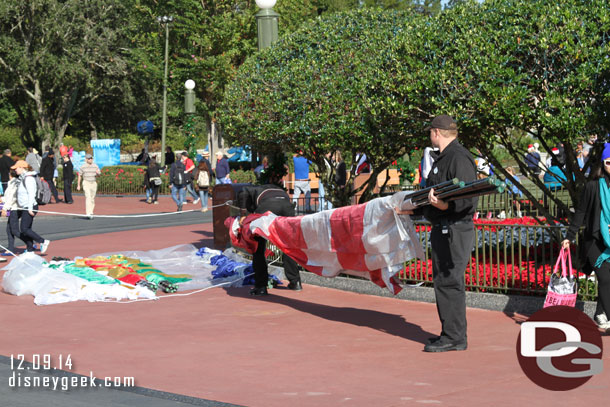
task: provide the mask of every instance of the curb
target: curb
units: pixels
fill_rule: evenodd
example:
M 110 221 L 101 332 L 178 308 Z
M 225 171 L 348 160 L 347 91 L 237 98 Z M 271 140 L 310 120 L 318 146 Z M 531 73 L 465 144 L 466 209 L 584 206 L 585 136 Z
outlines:
M 325 278 L 309 272 L 301 271 L 302 281 L 308 284 L 365 294 L 391 298 L 396 298 L 404 300 L 435 303 L 434 289 L 430 287 L 406 287 L 396 295 L 391 294 L 388 290 L 380 287 L 367 280 L 351 277 L 345 277 Z M 516 313 L 524 315 L 530 315 L 543 308 L 544 297 L 484 293 L 466 291 L 466 307 L 503 312 L 509 314 Z M 590 301 L 577 301 L 576 308 L 582 311 L 592 318 L 597 304 Z

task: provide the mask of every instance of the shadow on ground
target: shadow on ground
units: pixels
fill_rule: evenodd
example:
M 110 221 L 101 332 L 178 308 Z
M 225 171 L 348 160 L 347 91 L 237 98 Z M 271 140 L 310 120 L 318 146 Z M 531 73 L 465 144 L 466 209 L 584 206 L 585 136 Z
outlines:
M 254 301 L 264 301 L 284 305 L 292 308 L 298 311 L 303 312 L 331 321 L 367 327 L 396 336 L 419 343 L 425 344 L 428 338 L 436 335 L 424 330 L 420 326 L 406 321 L 402 316 L 373 310 L 349 307 L 337 307 L 329 305 L 316 303 L 275 295 L 269 295 L 261 297 L 250 297 Z M 236 297 L 249 297 L 248 289 L 238 288 L 224 288 L 228 295 Z

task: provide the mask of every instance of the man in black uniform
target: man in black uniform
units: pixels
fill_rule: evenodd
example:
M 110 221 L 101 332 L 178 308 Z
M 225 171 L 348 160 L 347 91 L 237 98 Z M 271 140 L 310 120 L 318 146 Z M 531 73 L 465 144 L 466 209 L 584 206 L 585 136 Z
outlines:
M 267 185 L 245 186 L 238 194 L 238 205 L 240 208 L 240 224 L 248 212 L 261 214 L 270 211 L 276 215 L 281 216 L 295 216 L 295 209 L 291 202 L 289 195 L 282 189 L 275 185 Z M 253 267 L 255 275 L 255 286 L 250 292 L 251 295 L 267 295 L 268 273 L 267 264 L 265 256 L 266 246 L 266 239 L 260 237 L 256 237 L 259 246 L 253 256 Z M 289 281 L 288 288 L 299 292 L 302 288 L 297 263 L 291 258 L 283 253 L 282 260 L 286 277 Z
M 416 215 L 424 215 L 432 224 L 431 241 L 434 288 L 438 313 L 442 326 L 442 330 L 440 336 L 429 339 L 423 351 L 430 352 L 442 352 L 456 350 L 465 350 L 467 346 L 467 334 L 464 275 L 474 246 L 474 233 L 473 216 L 479 198 L 469 198 L 446 202 L 437 198 L 432 188 L 428 197 L 430 204 L 414 211 Z M 434 117 L 431 125 L 425 130 L 430 132 L 430 139 L 433 147 L 439 147 L 439 153 L 432 166 L 426 184 L 432 186 L 456 178 L 464 182 L 476 181 L 476 166 L 471 154 L 457 140 L 458 132 L 456 123 L 452 117 L 445 115 Z

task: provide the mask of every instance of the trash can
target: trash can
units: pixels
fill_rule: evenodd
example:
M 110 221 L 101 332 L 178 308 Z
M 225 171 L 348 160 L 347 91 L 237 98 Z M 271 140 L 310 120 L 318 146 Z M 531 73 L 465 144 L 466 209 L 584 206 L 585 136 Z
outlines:
M 245 187 L 252 184 L 242 183 L 240 184 L 221 184 L 213 186 L 212 201 L 213 209 L 212 213 L 213 219 L 213 223 L 214 245 L 217 250 L 225 250 L 230 244 L 229 230 L 224 223 L 227 218 L 240 215 L 238 210 L 228 205 L 224 205 L 227 201 L 231 201 L 235 202 L 239 191 Z M 236 203 L 232 206 L 237 206 Z

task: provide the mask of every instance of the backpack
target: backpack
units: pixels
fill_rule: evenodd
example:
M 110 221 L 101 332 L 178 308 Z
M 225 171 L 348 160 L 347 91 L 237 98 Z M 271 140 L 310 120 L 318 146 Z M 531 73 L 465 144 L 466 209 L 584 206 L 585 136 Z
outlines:
M 198 177 L 197 180 L 197 185 L 200 187 L 208 187 L 209 185 L 209 175 L 207 171 L 199 171 Z
M 51 200 L 51 195 L 52 197 L 51 191 L 49 185 L 46 180 L 42 179 L 39 174 L 33 176 L 36 182 L 36 187 L 35 200 L 38 205 L 43 205 L 48 204 Z
M 172 180 L 172 184 L 179 186 L 183 186 L 185 183 L 185 176 L 184 171 L 185 169 L 183 165 L 176 165 L 174 173 Z

